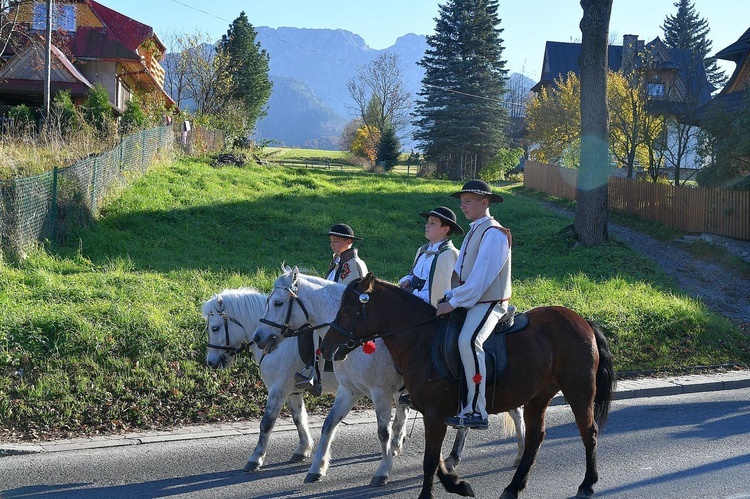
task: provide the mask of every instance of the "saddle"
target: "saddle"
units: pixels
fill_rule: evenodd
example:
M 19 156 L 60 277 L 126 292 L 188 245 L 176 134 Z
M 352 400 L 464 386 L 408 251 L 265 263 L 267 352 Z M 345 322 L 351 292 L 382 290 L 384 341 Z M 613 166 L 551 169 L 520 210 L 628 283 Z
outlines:
M 437 335 L 433 344 L 432 361 L 433 367 L 442 378 L 449 380 L 456 384 L 464 380 L 458 345 L 458 338 L 466 316 L 466 309 L 458 307 L 447 320 L 441 321 Z M 506 339 L 507 335 L 520 331 L 528 325 L 528 318 L 525 313 L 517 312 L 515 306 L 509 306 L 508 312 L 500 319 L 493 333 L 489 335 L 483 345 L 485 352 L 486 374 L 488 383 L 501 377 L 507 366 L 507 356 Z
M 313 336 L 314 336 L 312 331 L 308 331 L 307 333 L 297 335 L 297 339 L 299 354 L 301 359 L 305 364 L 307 366 L 314 365 L 316 349 L 314 345 Z M 332 361 L 326 360 L 323 369 L 324 372 L 333 372 L 333 365 Z

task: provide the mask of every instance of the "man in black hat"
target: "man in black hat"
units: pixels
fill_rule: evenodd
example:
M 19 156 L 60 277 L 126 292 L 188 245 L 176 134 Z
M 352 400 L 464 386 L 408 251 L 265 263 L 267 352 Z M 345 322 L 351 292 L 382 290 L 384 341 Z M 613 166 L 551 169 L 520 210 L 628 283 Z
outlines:
M 351 227 L 346 224 L 340 223 L 332 226 L 328 233 L 330 244 L 333 254 L 326 276 L 327 280 L 346 284 L 360 277 L 364 277 L 368 272 L 365 262 L 359 258 L 357 249 L 353 247 L 354 240 L 363 240 L 355 235 Z M 307 390 L 314 395 L 320 395 L 322 391 L 319 372 L 317 351 L 320 340 L 320 334 L 316 331 L 313 335 L 314 349 L 313 364 L 307 366 L 301 371 L 295 374 L 296 386 Z
M 449 238 L 454 233 L 461 234 L 465 232 L 457 222 L 455 213 L 447 207 L 441 206 L 427 212 L 418 213 L 427 220 L 425 227 L 425 233 L 428 243 L 420 247 L 417 251 L 410 273 L 399 281 L 399 285 L 404 289 L 418 296 L 428 303 L 437 306 L 438 301 L 451 288 L 451 280 L 458 255 L 458 251 Z
M 450 195 L 461 200 L 461 210 L 470 222 L 470 230 L 464 239 L 455 266 L 454 286 L 446 296 L 447 300 L 437 304 L 437 315 L 447 314 L 459 307 L 467 308 L 466 318 L 459 337 L 459 348 L 467 385 L 466 399 L 461 401 L 461 406 L 457 416 L 446 418 L 446 424 L 459 428 L 464 427 L 480 429 L 488 429 L 488 417 L 485 394 L 486 382 L 486 371 L 483 344 L 508 309 L 508 304 L 511 294 L 511 235 L 509 230 L 501 226 L 490 214 L 490 204 L 503 202 L 502 196 L 493 193 L 485 182 L 476 179 L 465 183 L 461 190 Z

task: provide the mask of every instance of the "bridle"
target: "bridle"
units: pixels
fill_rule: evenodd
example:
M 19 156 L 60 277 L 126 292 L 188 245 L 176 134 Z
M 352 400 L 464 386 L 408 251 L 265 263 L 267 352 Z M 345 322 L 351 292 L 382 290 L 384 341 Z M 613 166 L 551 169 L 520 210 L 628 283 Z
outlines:
M 291 286 L 279 286 L 275 289 L 280 289 L 289 293 L 289 301 L 284 325 L 263 318 L 259 318 L 259 322 L 279 329 L 279 333 L 273 336 L 276 340 L 279 334 L 286 338 L 299 336 L 304 334 L 311 333 L 315 330 L 330 326 L 328 322 L 313 327 L 309 322 L 309 314 L 304 304 L 298 295 L 298 288 L 296 284 L 295 278 Z M 306 322 L 297 329 L 290 329 L 289 324 L 294 304 L 298 303 L 304 314 Z M 270 303 L 271 295 L 269 295 L 267 307 L 270 307 Z
M 222 350 L 226 353 L 222 353 L 221 358 L 224 362 L 227 360 L 244 351 L 249 351 L 254 344 L 254 341 L 244 342 L 237 348 L 231 347 L 229 335 L 228 322 L 230 321 L 236 324 L 245 330 L 244 326 L 236 319 L 227 315 L 225 311 L 211 311 L 207 320 L 207 331 L 210 338 L 210 317 L 214 315 L 219 315 L 223 318 L 225 334 L 225 345 L 219 345 L 208 343 L 207 346 L 214 349 Z M 221 303 L 221 299 L 219 299 L 219 303 Z
M 364 321 L 366 331 L 367 329 L 367 310 L 366 306 L 370 299 L 369 293 L 359 292 L 352 287 L 352 292 L 358 295 L 358 300 L 361 304 L 360 309 L 356 314 L 352 324 L 352 330 L 350 331 L 343 328 L 334 321 L 329 323 L 329 327 L 347 339 L 338 346 L 343 346 L 350 350 L 354 349 L 365 344 L 366 342 L 412 330 L 439 318 L 434 316 L 419 322 L 404 329 L 371 334 L 371 335 L 359 338 L 354 334 L 355 325 L 361 316 Z

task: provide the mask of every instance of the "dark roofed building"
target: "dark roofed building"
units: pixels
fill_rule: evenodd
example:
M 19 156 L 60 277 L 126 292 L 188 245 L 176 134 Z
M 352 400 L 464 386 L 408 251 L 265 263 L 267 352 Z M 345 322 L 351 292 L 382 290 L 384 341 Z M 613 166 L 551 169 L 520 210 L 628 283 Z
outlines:
M 709 101 L 714 88 L 707 80 L 702 59 L 696 57 L 687 49 L 669 49 L 658 37 L 646 44 L 635 35 L 625 35 L 621 46 L 609 45 L 608 50 L 608 64 L 611 71 L 637 72 L 646 87 L 652 111 L 681 115 L 696 109 Z M 556 81 L 571 72 L 580 77 L 580 69 L 578 63 L 582 44 L 547 41 L 545 49 L 541 79 L 531 90 L 539 93 L 543 87 L 549 92 L 556 87 Z
M 715 58 L 735 62 L 736 66 L 732 75 L 725 86 L 718 95 L 714 97 L 711 104 L 718 104 L 724 107 L 725 110 L 732 112 L 738 112 L 743 108 L 744 102 L 750 92 L 750 29 L 748 29 L 737 41 L 716 53 Z

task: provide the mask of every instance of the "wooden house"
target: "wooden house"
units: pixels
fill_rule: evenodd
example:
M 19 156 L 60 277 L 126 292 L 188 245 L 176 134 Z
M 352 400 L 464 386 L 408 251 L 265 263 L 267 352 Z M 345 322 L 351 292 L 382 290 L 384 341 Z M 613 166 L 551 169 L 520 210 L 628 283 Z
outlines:
M 737 41 L 716 53 L 715 57 L 719 59 L 731 61 L 736 64 L 735 70 L 727 83 L 718 95 L 714 97 L 712 104 L 718 104 L 724 107 L 724 109 L 730 112 L 737 112 L 741 110 L 743 106 L 743 102 L 750 93 L 750 29 L 748 29 Z
M 175 104 L 164 89 L 165 72 L 160 63 L 167 49 L 151 27 L 117 12 L 93 0 L 56 0 L 53 5 L 53 43 L 51 53 L 51 74 L 50 83 L 52 95 L 61 90 L 69 90 L 76 104 L 81 104 L 96 83 L 103 85 L 108 91 L 112 108 L 118 115 L 125 111 L 127 103 L 136 92 L 145 93 L 163 101 L 167 108 Z M 45 41 L 47 4 L 41 1 L 20 4 L 8 13 L 4 23 L 16 18 L 18 34 L 13 43 L 8 44 L 0 62 L 0 104 L 11 105 L 25 104 L 36 108 L 43 104 L 45 73 Z
M 681 115 L 690 114 L 709 101 L 714 88 L 707 80 L 702 60 L 686 49 L 669 49 L 658 37 L 646 44 L 635 35 L 625 35 L 621 46 L 609 45 L 608 50 L 608 64 L 610 70 L 635 76 L 645 86 L 651 111 Z M 556 80 L 563 78 L 570 72 L 580 77 L 578 61 L 581 51 L 581 43 L 568 43 L 547 41 L 540 80 L 531 90 L 538 93 L 544 88 L 549 91 L 556 87 Z

